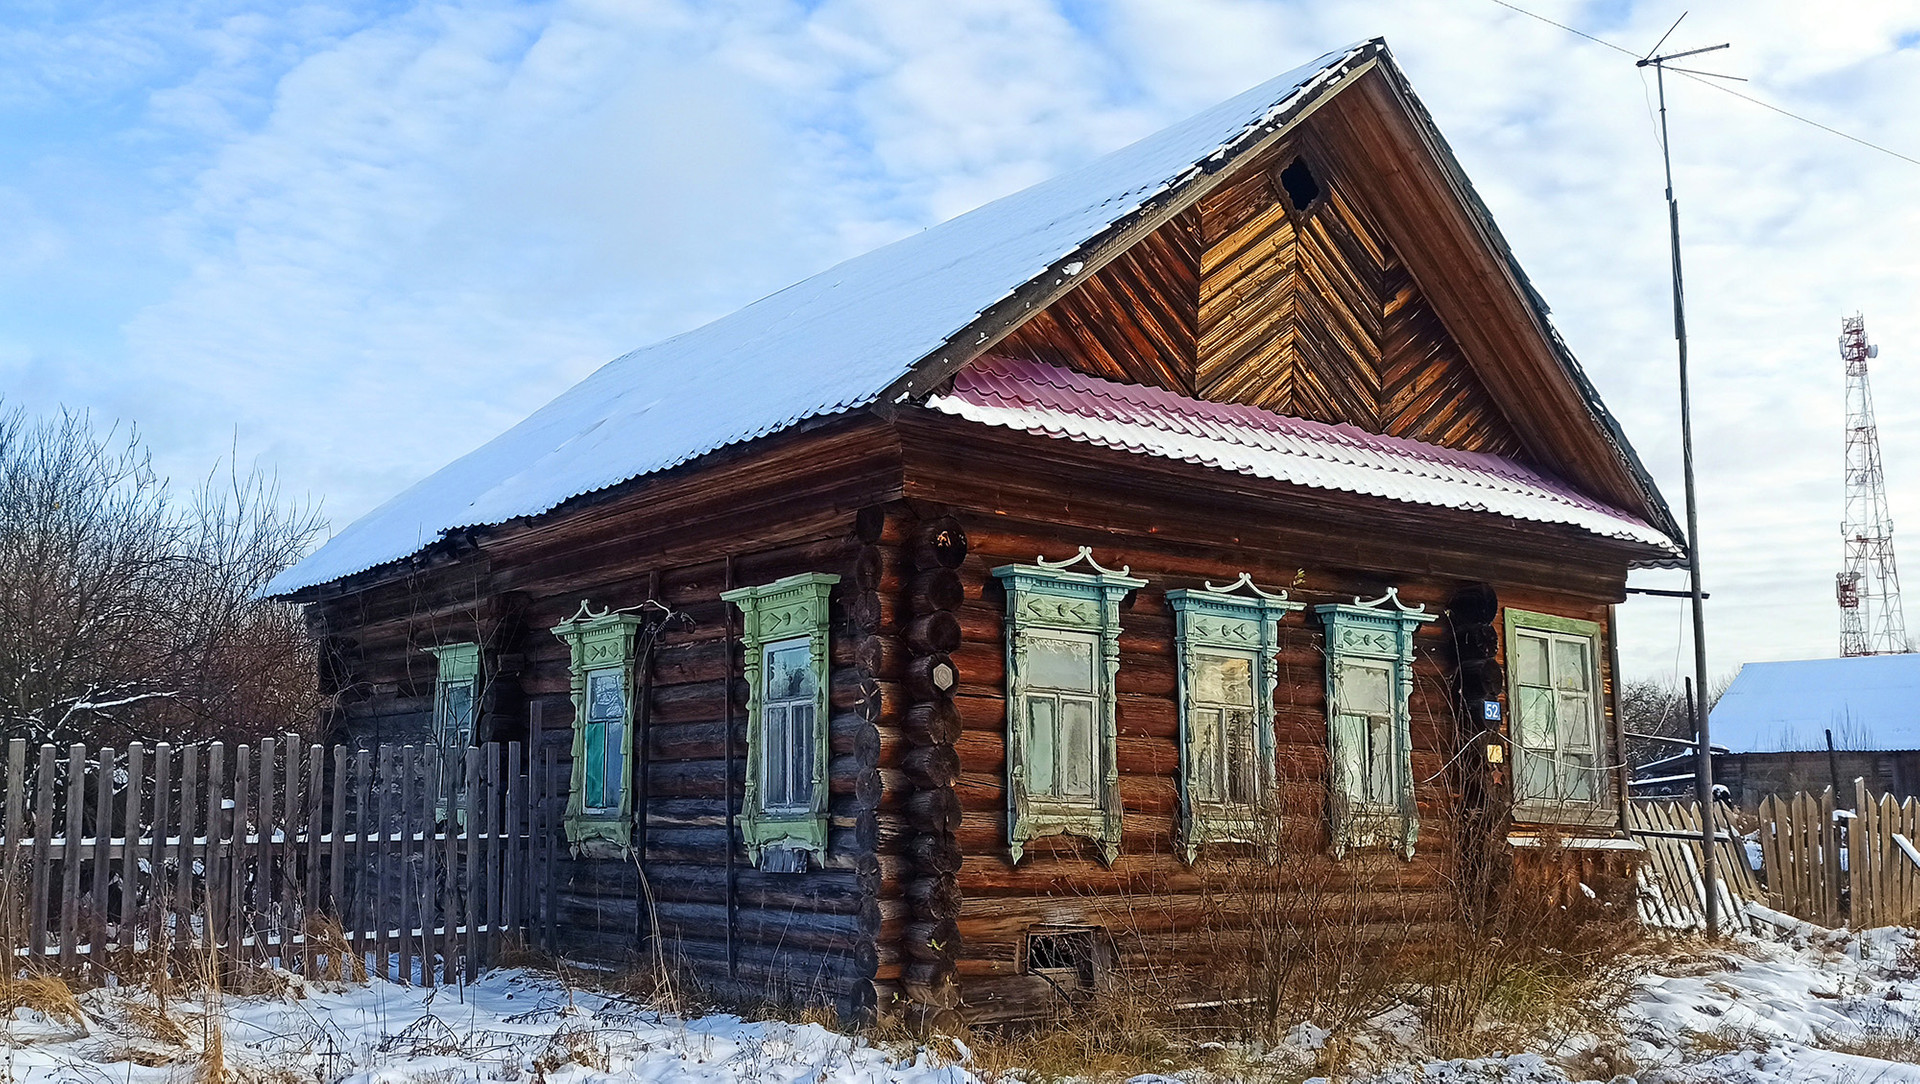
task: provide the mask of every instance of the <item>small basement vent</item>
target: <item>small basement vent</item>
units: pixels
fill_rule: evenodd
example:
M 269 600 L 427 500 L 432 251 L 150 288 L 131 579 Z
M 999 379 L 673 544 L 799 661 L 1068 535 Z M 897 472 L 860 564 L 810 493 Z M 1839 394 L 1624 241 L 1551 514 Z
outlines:
M 1305 213 L 1322 194 L 1322 189 L 1317 179 L 1303 158 L 1297 158 L 1280 172 L 1278 180 L 1291 208 L 1295 213 Z
M 1099 944 L 1102 931 L 1095 927 L 1048 927 L 1031 930 L 1027 937 L 1026 969 L 1028 973 L 1045 976 L 1062 988 L 1088 990 L 1095 989 L 1101 960 Z

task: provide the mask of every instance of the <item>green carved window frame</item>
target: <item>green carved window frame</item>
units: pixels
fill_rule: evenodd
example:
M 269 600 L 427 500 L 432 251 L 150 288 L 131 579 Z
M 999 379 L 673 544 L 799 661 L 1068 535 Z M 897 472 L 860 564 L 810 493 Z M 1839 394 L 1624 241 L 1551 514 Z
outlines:
M 592 857 L 626 857 L 631 845 L 635 695 L 634 663 L 637 641 L 644 619 L 637 614 L 614 611 L 593 612 L 584 601 L 578 613 L 551 629 L 571 650 L 571 692 L 574 714 L 572 733 L 572 769 L 564 822 L 565 835 L 576 854 Z
M 1608 726 L 1600 657 L 1604 644 L 1604 628 L 1596 622 L 1511 608 L 1503 610 L 1508 686 L 1508 738 L 1513 751 L 1512 770 L 1515 815 L 1518 819 L 1562 823 L 1610 825 L 1617 821 L 1609 760 Z
M 743 617 L 744 675 L 749 687 L 746 778 L 743 808 L 736 818 L 751 859 L 757 866 L 772 847 L 824 859 L 828 845 L 829 799 L 830 592 L 841 577 L 824 573 L 803 573 L 766 584 L 725 591 L 720 598 L 738 607 Z M 803 802 L 796 792 L 802 774 L 807 787 Z M 798 720 L 808 707 L 811 715 L 803 728 Z M 776 680 L 785 684 L 781 690 L 771 687 Z M 797 649 L 805 652 L 803 659 L 792 656 Z M 781 763 L 789 769 L 783 780 Z
M 428 647 L 427 651 L 436 657 L 437 669 L 431 731 L 435 748 L 443 765 L 459 766 L 464 764 L 464 750 L 476 743 L 480 706 L 482 660 L 480 646 L 472 641 Z M 436 800 L 436 815 L 443 818 L 450 814 L 464 818 L 464 803 L 458 803 L 451 812 L 443 795 Z
M 1315 606 L 1315 612 L 1325 627 L 1329 773 L 1329 833 L 1333 856 L 1341 859 L 1351 850 L 1389 848 L 1408 860 L 1414 855 L 1419 826 L 1411 759 L 1410 702 L 1413 681 L 1414 631 L 1438 616 L 1404 604 L 1391 587 L 1379 599 Z
M 1056 835 L 1079 836 L 1097 842 L 1103 860 L 1110 866 L 1120 851 L 1123 813 L 1118 781 L 1115 683 L 1119 666 L 1119 604 L 1127 594 L 1147 584 L 1124 567 L 1117 572 L 1098 565 L 1084 545 L 1073 558 L 1053 563 L 1037 556 L 1036 563 L 999 566 L 991 571 L 1006 589 L 1007 776 L 1008 842 L 1012 861 L 1018 864 L 1031 840 Z M 1078 730 L 1088 760 L 1056 755 L 1063 746 L 1072 751 L 1072 730 Z M 1046 787 L 1037 786 L 1037 773 L 1049 775 Z M 1082 561 L 1091 571 L 1071 570 Z M 1033 740 L 1043 730 L 1045 741 Z
M 1168 591 L 1166 598 L 1175 615 L 1179 723 L 1181 839 L 1187 863 L 1195 862 L 1200 848 L 1211 843 L 1273 844 L 1262 836 L 1260 814 L 1275 785 L 1274 696 L 1278 681 L 1278 621 L 1305 605 L 1288 600 L 1286 592 L 1267 592 L 1254 585 L 1247 573 L 1230 585 Z M 1245 691 L 1212 688 L 1238 678 L 1238 663 L 1245 667 Z

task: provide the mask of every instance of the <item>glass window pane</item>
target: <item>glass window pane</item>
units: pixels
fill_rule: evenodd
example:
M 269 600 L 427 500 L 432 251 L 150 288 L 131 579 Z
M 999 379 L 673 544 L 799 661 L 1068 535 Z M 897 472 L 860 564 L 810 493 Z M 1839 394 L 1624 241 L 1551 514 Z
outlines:
M 815 679 L 809 642 L 802 640 L 772 646 L 766 649 L 765 672 L 766 698 L 770 701 L 779 700 L 812 699 L 815 695 Z
M 1557 727 L 1563 748 L 1585 750 L 1593 748 L 1594 732 L 1590 694 L 1584 693 L 1561 693 L 1557 699 Z
M 763 713 L 762 789 L 764 806 L 771 808 L 784 804 L 788 798 L 789 746 L 788 709 L 785 704 L 767 706 Z
M 1335 786 L 1346 796 L 1363 799 L 1367 796 L 1366 777 L 1368 760 L 1367 735 L 1368 719 L 1364 716 L 1344 713 L 1338 717 L 1334 747 L 1332 752 Z
M 605 669 L 590 672 L 588 676 L 588 721 L 603 721 L 623 718 L 625 712 L 623 675 L 619 670 Z
M 598 797 L 604 789 L 605 759 L 604 724 L 588 722 L 584 738 L 585 754 L 583 802 L 592 808 L 602 808 L 598 804 Z
M 602 784 L 599 791 L 598 808 L 615 808 L 619 807 L 624 774 L 623 770 L 622 749 L 624 741 L 624 722 L 612 721 L 602 725 L 604 743 Z
M 1062 797 L 1090 798 L 1094 795 L 1098 762 L 1094 734 L 1094 713 L 1092 701 L 1062 698 L 1060 705 L 1060 734 Z
M 813 798 L 813 780 L 816 754 L 814 729 L 815 709 L 812 703 L 795 704 L 791 710 L 790 737 L 792 769 L 790 793 L 791 805 L 810 809 Z
M 1252 660 L 1245 657 L 1207 654 L 1199 654 L 1194 657 L 1193 676 L 1194 698 L 1203 702 L 1236 706 L 1251 706 L 1253 701 Z
M 470 682 L 454 682 L 443 685 L 443 716 L 440 722 L 442 739 L 447 745 L 464 746 L 471 743 L 473 704 L 473 688 Z
M 1218 709 L 1201 708 L 1193 711 L 1190 718 L 1191 738 L 1192 777 L 1190 781 L 1195 801 L 1216 802 L 1222 798 L 1219 784 L 1221 765 L 1220 735 L 1222 712 Z
M 1348 659 L 1341 663 L 1338 693 L 1339 705 L 1341 710 L 1370 715 L 1390 715 L 1392 711 L 1392 668 L 1389 664 L 1364 662 Z
M 1559 689 L 1567 691 L 1583 691 L 1589 688 L 1591 669 L 1589 659 L 1589 643 L 1585 639 L 1557 638 L 1554 643 L 1555 683 Z
M 1592 802 L 1595 797 L 1596 775 L 1593 756 L 1585 755 L 1567 755 L 1561 759 L 1561 774 L 1562 794 L 1565 799 L 1571 801 Z
M 1251 804 L 1256 798 L 1258 764 L 1253 727 L 1253 713 L 1247 709 L 1227 712 L 1225 749 L 1227 768 L 1227 800 L 1237 804 Z
M 1519 759 L 1519 771 L 1516 783 L 1521 799 L 1550 799 L 1554 797 L 1554 782 L 1553 761 L 1551 753 L 1523 752 Z
M 1369 745 L 1370 761 L 1368 771 L 1368 794 L 1374 801 L 1393 802 L 1397 796 L 1397 774 L 1395 770 L 1395 745 L 1390 717 L 1374 717 L 1369 720 Z
M 1550 690 L 1523 686 L 1520 690 L 1520 698 L 1516 737 L 1520 744 L 1530 748 L 1552 750 L 1556 745 L 1555 738 L 1554 695 Z
M 1539 686 L 1548 686 L 1548 641 L 1545 637 L 1528 633 L 1519 633 L 1516 638 L 1518 654 L 1514 667 L 1517 681 L 1522 685 Z
M 1056 792 L 1054 775 L 1055 754 L 1056 704 L 1053 697 L 1041 695 L 1031 695 L 1026 698 L 1028 723 L 1026 776 L 1029 792 L 1038 795 L 1052 795 Z
M 1091 636 L 1067 636 L 1050 633 L 1035 633 L 1030 635 L 1023 676 L 1029 685 L 1039 688 L 1081 692 L 1094 691 L 1094 655 L 1095 639 Z

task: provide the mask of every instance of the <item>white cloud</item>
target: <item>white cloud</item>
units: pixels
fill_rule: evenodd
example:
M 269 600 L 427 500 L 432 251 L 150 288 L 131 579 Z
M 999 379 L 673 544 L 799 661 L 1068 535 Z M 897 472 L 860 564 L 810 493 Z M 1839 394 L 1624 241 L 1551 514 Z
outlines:
M 0 374 L 44 400 L 59 397 L 138 417 L 183 468 L 224 450 L 232 430 L 344 520 L 501 429 L 608 357 L 711 318 L 833 262 L 1085 160 L 1346 41 L 1385 34 L 1605 396 L 1679 507 L 1665 222 L 1649 84 L 1628 58 L 1487 2 L 1388 0 L 1334 5 L 1233 0 L 1123 0 L 1089 9 L 1010 0 L 825 0 L 819 3 L 428 0 L 400 8 L 318 3 L 293 10 L 207 0 L 170 13 L 144 7 L 69 24 L 0 22 L 0 108 L 103 135 L 29 141 L 22 173 L 0 172 L 0 203 L 22 214 L 1 226 L 0 280 L 23 298 L 91 298 L 69 318 L 0 332 Z M 1841 375 L 1833 343 L 1841 314 L 1862 309 L 1883 352 L 1876 384 L 1895 515 L 1920 508 L 1920 243 L 1919 170 L 1684 80 L 1668 86 L 1684 219 L 1714 665 L 1833 651 Z M 1673 44 L 1736 43 L 1701 64 L 1754 77 L 1738 89 L 1910 153 L 1920 153 L 1920 14 L 1905 4 L 1720 3 L 1695 4 Z M 1679 5 L 1530 1 L 1540 12 L 1641 50 L 1667 29 Z M 1632 673 L 1673 667 L 1678 604 L 1640 600 L 1626 606 L 1624 652 Z

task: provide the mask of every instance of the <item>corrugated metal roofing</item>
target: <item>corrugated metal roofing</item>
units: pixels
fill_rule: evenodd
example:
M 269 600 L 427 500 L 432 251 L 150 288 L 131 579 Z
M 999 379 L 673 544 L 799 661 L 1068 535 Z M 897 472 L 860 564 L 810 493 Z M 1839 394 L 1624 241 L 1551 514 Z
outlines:
M 1837 748 L 1853 750 L 1920 750 L 1920 653 L 1745 664 L 1710 713 L 1711 740 L 1733 752 L 1823 751 L 1826 747 L 1825 731 L 1831 727 Z
M 1032 361 L 983 356 L 957 374 L 951 394 L 930 398 L 928 406 L 972 421 L 1317 488 L 1577 527 L 1595 534 L 1677 552 L 1665 534 L 1631 514 L 1594 501 L 1557 480 L 1499 456 L 1449 449 L 1413 440 L 1372 434 L 1346 424 L 1330 424 L 1285 416 L 1254 407 L 1196 400 L 1160 388 L 1123 384 Z
M 865 405 L 998 302 L 1076 254 L 1087 242 L 1202 168 L 1351 66 L 1385 50 L 1378 40 L 1339 49 L 1103 158 L 825 271 L 710 324 L 616 359 L 517 425 L 360 518 L 263 590 L 280 596 L 408 557 L 453 531 L 546 512 L 566 500 L 669 468 L 725 446 L 779 431 L 797 422 Z

